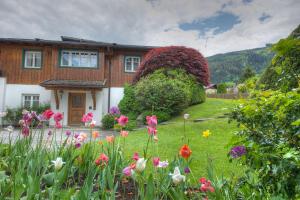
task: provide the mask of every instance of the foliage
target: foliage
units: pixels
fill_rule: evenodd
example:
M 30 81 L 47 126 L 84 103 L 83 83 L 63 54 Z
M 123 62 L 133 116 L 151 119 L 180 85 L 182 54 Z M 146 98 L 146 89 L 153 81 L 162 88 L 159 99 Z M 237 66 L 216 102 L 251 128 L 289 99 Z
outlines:
M 239 160 L 244 164 L 248 166 L 251 173 L 256 174 L 259 182 L 258 187 L 264 189 L 274 196 L 282 196 L 285 198 L 295 198 L 300 192 L 299 182 L 300 180 L 300 155 L 299 151 L 300 147 L 300 139 L 299 135 L 300 131 L 300 95 L 299 90 L 291 91 L 287 93 L 282 93 L 279 91 L 267 91 L 254 93 L 251 98 L 236 108 L 231 115 L 232 119 L 237 121 L 242 128 L 237 135 L 233 143 L 246 146 L 247 152 L 245 159 Z
M 150 116 L 153 115 L 157 116 L 158 120 L 158 123 L 164 122 L 169 120 L 171 119 L 171 115 L 169 113 L 162 111 L 144 111 L 142 114 L 142 118 L 145 125 L 146 123 L 146 116 Z
M 298 83 L 300 79 L 300 39 L 298 38 L 288 37 L 290 38 L 280 40 L 277 44 L 273 45 L 273 49 L 276 53 L 272 61 L 272 63 L 266 70 L 262 76 L 259 82 L 260 84 L 264 84 L 265 88 L 263 89 L 279 89 L 283 91 L 288 91 L 294 88 L 298 88 Z
M 198 88 L 200 87 L 192 76 L 187 74 L 184 70 L 177 69 L 177 70 L 160 69 L 149 75 L 143 78 L 135 85 L 135 89 L 136 99 L 139 105 L 141 105 L 141 110 L 146 111 L 162 111 L 171 115 L 174 115 L 179 113 L 185 108 L 189 105 L 197 103 L 204 100 L 203 96 L 204 90 Z
M 221 83 L 217 85 L 217 93 L 219 94 L 223 94 L 227 93 L 227 87 L 226 83 Z
M 274 53 L 269 50 L 269 47 L 262 47 L 264 48 L 259 48 L 244 50 L 240 51 L 214 55 L 207 58 L 209 65 L 209 69 L 211 77 L 211 82 L 216 84 L 229 81 L 238 82 L 242 74 L 242 73 L 246 66 L 250 66 L 253 71 L 258 74 L 263 72 L 271 62 Z
M 134 87 L 127 84 L 127 85 L 124 86 L 124 95 L 118 106 L 121 112 L 122 113 L 126 115 L 131 119 L 136 119 L 136 118 L 140 112 L 141 112 L 139 103 L 137 101 L 135 96 Z
M 50 108 L 50 104 L 46 103 L 44 104 L 40 104 L 39 106 L 31 107 L 33 108 L 28 107 L 8 108 L 6 109 L 7 115 L 2 119 L 4 119 L 4 123 L 7 124 L 15 126 L 18 126 L 19 122 L 19 118 L 20 120 L 22 117 L 22 112 L 24 109 L 28 110 L 32 110 L 38 113 L 40 113 Z
M 200 84 L 191 84 L 191 96 L 190 105 L 194 105 L 205 102 L 206 98 L 205 90 L 204 87 Z
M 102 119 L 102 128 L 106 130 L 114 128 L 114 126 L 116 122 L 115 117 L 116 119 L 116 116 L 112 114 L 108 113 L 109 114 L 104 115 Z
M 247 66 L 249 67 L 247 67 L 244 69 L 239 81 L 240 83 L 244 83 L 246 81 L 250 78 L 254 77 L 255 76 L 255 72 L 253 71 L 251 67 Z
M 177 69 L 180 68 L 184 69 L 190 74 L 194 75 L 197 81 L 203 85 L 209 85 L 209 75 L 208 64 L 206 60 L 201 53 L 194 49 L 180 46 L 170 46 L 168 47 L 162 47 L 153 49 L 146 54 L 145 58 L 141 64 L 134 78 L 134 83 L 137 83 L 141 78 L 146 76 L 152 73 L 158 69 L 165 68 Z
M 258 86 L 257 85 L 258 78 L 259 77 L 255 76 L 253 77 L 252 77 L 246 80 L 243 84 L 239 84 L 238 87 L 239 92 L 242 93 L 249 93 L 254 90 L 257 89 Z

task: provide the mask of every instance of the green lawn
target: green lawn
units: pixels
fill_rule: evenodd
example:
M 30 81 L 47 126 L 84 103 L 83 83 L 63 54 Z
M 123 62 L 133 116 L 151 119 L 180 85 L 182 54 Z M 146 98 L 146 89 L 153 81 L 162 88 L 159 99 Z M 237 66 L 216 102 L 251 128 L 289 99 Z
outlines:
M 190 118 L 186 125 L 186 134 L 190 141 L 189 145 L 192 150 L 192 162 L 191 169 L 196 177 L 207 175 L 207 153 L 212 158 L 215 169 L 215 173 L 219 176 L 224 175 L 229 177 L 232 173 L 236 174 L 241 172 L 243 170 L 235 163 L 229 163 L 227 156 L 229 149 L 226 147 L 232 135 L 237 129 L 236 124 L 233 123 L 229 124 L 227 118 L 220 118 L 197 123 L 193 122 L 193 119 L 204 118 L 212 118 L 223 115 L 228 112 L 237 104 L 237 100 L 208 99 L 205 103 L 187 108 L 184 113 L 190 113 Z M 179 116 L 170 120 L 170 124 L 158 126 L 158 135 L 159 139 L 158 146 L 158 152 L 159 156 L 162 160 L 167 159 L 170 161 L 177 155 L 182 144 L 182 139 L 184 129 L 183 122 L 183 117 Z M 148 136 L 146 129 L 136 131 L 132 131 L 126 140 L 126 148 L 125 153 L 127 156 L 131 156 L 133 152 L 143 153 L 143 149 L 146 145 Z M 212 135 L 208 138 L 202 137 L 202 132 L 207 129 L 211 131 Z M 149 148 L 150 153 L 152 148 Z

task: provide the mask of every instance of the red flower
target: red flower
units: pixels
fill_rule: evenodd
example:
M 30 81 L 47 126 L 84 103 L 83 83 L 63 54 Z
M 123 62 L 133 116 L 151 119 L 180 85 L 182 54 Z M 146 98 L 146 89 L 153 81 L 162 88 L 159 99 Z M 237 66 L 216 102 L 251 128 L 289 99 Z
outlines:
M 58 121 L 56 121 L 55 124 L 55 128 L 59 129 L 63 127 L 62 126 L 60 122 Z
M 84 123 L 91 122 L 93 119 L 93 113 L 89 112 L 89 113 L 83 115 L 82 119 L 80 120 Z
M 203 177 L 199 179 L 199 181 L 201 184 L 200 190 L 203 192 L 209 192 L 207 191 L 213 192 L 215 191 L 214 187 L 211 186 L 211 182 Z
M 128 117 L 127 117 L 123 115 L 122 115 L 117 119 L 119 120 L 117 120 L 119 125 L 121 126 L 125 126 L 128 122 Z
M 159 165 L 160 159 L 159 157 L 154 157 L 153 160 L 153 165 L 156 167 Z
M 189 146 L 185 144 L 185 145 L 182 146 L 179 153 L 180 153 L 180 154 L 183 158 L 188 159 L 192 153 L 192 152 L 189 147 Z
M 139 154 L 136 152 L 135 152 L 132 158 L 133 160 L 137 161 L 139 158 Z
M 96 159 L 95 163 L 97 166 L 105 164 L 107 164 L 109 160 L 109 157 L 103 153 Z
M 53 112 L 51 109 L 48 109 L 44 111 L 43 114 L 42 114 L 45 119 L 48 120 L 52 117 L 54 113 Z
M 63 118 L 63 117 L 62 113 L 58 113 L 60 112 L 56 113 L 55 113 L 53 117 L 55 122 L 58 122 L 62 120 Z

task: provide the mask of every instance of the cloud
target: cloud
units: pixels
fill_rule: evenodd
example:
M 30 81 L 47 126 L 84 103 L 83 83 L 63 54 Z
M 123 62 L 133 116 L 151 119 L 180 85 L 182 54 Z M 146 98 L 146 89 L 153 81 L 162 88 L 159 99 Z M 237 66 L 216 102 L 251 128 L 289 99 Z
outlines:
M 286 36 L 298 25 L 300 18 L 298 12 L 300 8 L 300 1 L 294 0 L 221 0 L 212 1 L 198 0 L 183 1 L 179 0 L 105 0 L 99 1 L 87 0 L 83 1 L 77 0 L 64 1 L 58 0 L 45 1 L 37 0 L 0 0 L 0 37 L 38 38 L 51 39 L 59 39 L 60 35 L 65 35 L 101 41 L 130 44 L 151 45 L 183 45 L 193 47 L 199 50 L 206 56 L 231 51 L 263 46 L 267 43 L 275 42 L 281 38 Z

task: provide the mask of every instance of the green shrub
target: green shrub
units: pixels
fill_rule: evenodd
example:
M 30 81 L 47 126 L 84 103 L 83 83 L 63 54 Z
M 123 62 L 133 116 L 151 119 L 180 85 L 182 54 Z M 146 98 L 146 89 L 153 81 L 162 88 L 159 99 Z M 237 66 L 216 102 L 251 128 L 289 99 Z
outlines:
M 217 85 L 217 93 L 219 94 L 223 94 L 227 93 L 227 87 L 226 83 L 221 83 Z
M 122 130 L 132 131 L 133 130 L 137 127 L 137 122 L 134 120 L 129 120 L 128 122 L 123 128 L 118 124 L 115 124 L 113 128 L 115 129 L 113 130 L 120 131 L 121 129 L 122 128 Z
M 184 82 L 176 76 L 176 74 L 169 73 L 170 71 L 157 70 L 153 73 L 143 78 L 137 83 L 135 87 L 136 91 L 136 98 L 138 102 L 141 106 L 141 110 L 145 110 L 162 111 L 169 113 L 172 115 L 180 113 L 185 108 L 189 105 L 190 101 L 191 91 L 187 89 L 190 87 Z
M 171 117 L 171 115 L 169 113 L 161 111 L 144 111 L 142 114 L 143 123 L 146 124 L 146 116 L 150 116 L 155 115 L 157 116 L 158 123 L 164 122 L 169 120 Z
M 234 145 L 244 145 L 247 150 L 246 158 L 239 161 L 248 166 L 250 172 L 257 175 L 259 183 L 258 187 L 262 187 L 274 196 L 282 196 L 286 199 L 294 199 L 300 192 L 299 181 L 300 183 L 300 155 L 299 151 L 300 147 L 300 94 L 299 89 L 287 93 L 283 93 L 279 91 L 267 91 L 254 93 L 251 98 L 236 108 L 231 115 L 232 119 L 238 122 L 242 129 L 235 138 Z
M 113 128 L 116 122 L 115 117 L 116 119 L 116 116 L 108 113 L 109 114 L 104 115 L 101 122 L 102 122 L 102 128 L 106 130 L 111 129 Z
M 22 111 L 25 109 L 29 111 L 34 111 L 38 114 L 40 114 L 44 112 L 45 110 L 50 109 L 50 104 L 46 103 L 44 104 L 40 104 L 39 106 L 31 107 L 26 107 L 11 108 L 7 108 L 6 113 L 7 111 L 7 115 L 2 119 L 4 119 L 4 123 L 7 124 L 15 126 L 18 126 L 19 124 L 19 120 L 23 119 L 22 118 Z M 35 125 L 37 124 L 32 124 Z
M 205 90 L 203 86 L 200 84 L 196 84 L 191 86 L 191 98 L 190 105 L 193 105 L 205 102 L 206 98 Z
M 140 106 L 137 101 L 135 97 L 134 87 L 129 85 L 125 85 L 124 90 L 124 95 L 118 106 L 122 114 L 126 115 L 133 118 L 135 117 L 136 118 L 141 111 L 140 108 Z

